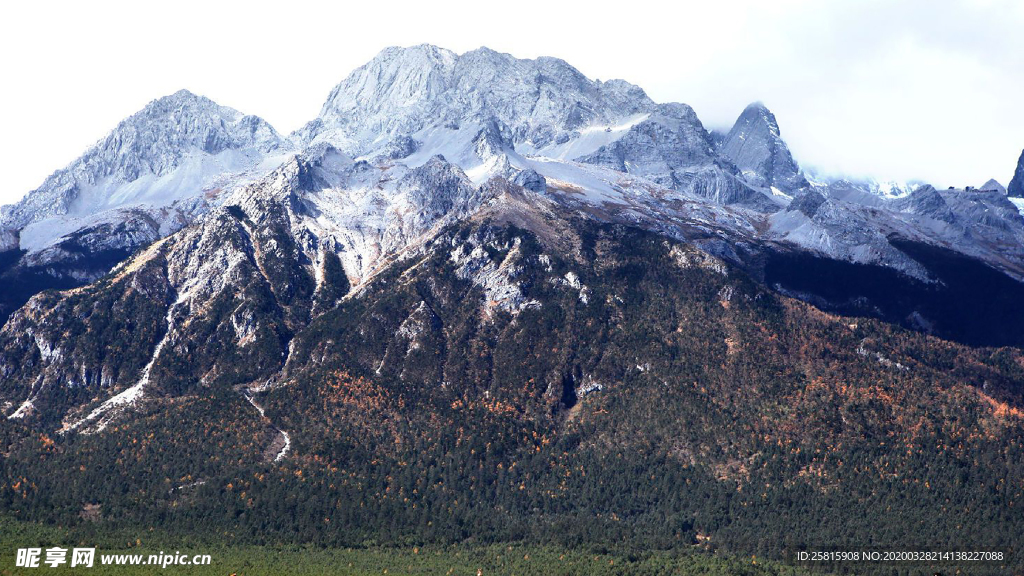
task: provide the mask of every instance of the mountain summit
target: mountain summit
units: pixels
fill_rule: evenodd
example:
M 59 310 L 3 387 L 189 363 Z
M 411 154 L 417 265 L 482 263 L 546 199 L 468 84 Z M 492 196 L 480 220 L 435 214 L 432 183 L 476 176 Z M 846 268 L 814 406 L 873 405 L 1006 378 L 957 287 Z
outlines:
M 282 140 L 275 130 L 259 117 L 246 115 L 185 90 L 153 101 L 140 111 L 123 121 L 109 134 L 71 164 L 48 177 L 42 185 L 5 213 L 1 227 L 20 228 L 47 218 L 73 213 L 82 214 L 128 204 L 166 205 L 186 195 L 193 194 L 198 178 L 213 176 L 215 170 L 230 172 L 242 170 L 260 156 L 278 147 Z M 159 182 L 180 167 L 185 167 L 188 172 Z
M 977 189 L 983 191 L 989 191 L 1001 193 L 1006 194 L 1007 190 L 1000 182 L 994 179 L 990 179 Z
M 0 280 L 13 288 L 0 292 L 0 321 L 35 292 L 45 288 L 67 288 L 98 278 L 137 248 L 183 228 L 217 204 L 224 190 L 276 166 L 274 159 L 287 144 L 266 121 L 222 105 L 185 90 L 154 100 L 122 122 L 71 164 L 56 171 L 18 203 L 0 208 Z M 260 166 L 269 159 L 270 167 Z
M 640 88 L 622 81 L 593 82 L 564 61 L 556 58 L 520 59 L 484 47 L 461 55 L 434 46 L 421 45 L 407 48 L 389 47 L 352 73 L 332 90 L 318 117 L 295 135 L 304 144 L 327 141 L 351 156 L 367 155 L 388 148 L 402 150 L 409 137 L 425 148 L 432 147 L 436 152 L 447 131 L 471 133 L 495 121 L 503 127 L 510 142 L 521 151 L 545 150 L 569 141 L 577 130 L 597 125 L 614 126 L 651 111 L 656 106 Z
M 749 105 L 741 114 L 720 145 L 721 153 L 745 173 L 752 176 L 756 182 L 764 186 L 776 187 L 788 193 L 809 186 L 793 158 L 788 147 L 782 138 L 778 123 L 773 113 L 759 101 Z

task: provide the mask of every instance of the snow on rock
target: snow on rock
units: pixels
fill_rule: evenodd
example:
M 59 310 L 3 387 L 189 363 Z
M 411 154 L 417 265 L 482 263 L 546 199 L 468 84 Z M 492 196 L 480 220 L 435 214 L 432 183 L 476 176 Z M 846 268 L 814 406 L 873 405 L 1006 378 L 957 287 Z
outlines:
M 887 367 L 894 368 L 901 371 L 909 371 L 910 368 L 898 362 L 889 359 L 880 353 L 867 350 L 865 346 L 865 342 L 862 341 L 856 350 L 857 354 L 867 357 L 872 357 L 879 363 Z
M 692 246 L 675 244 L 670 250 L 670 255 L 678 266 L 685 269 L 692 268 L 697 268 L 711 271 L 717 274 L 724 276 L 728 274 L 728 269 L 724 262 L 713 256 Z
M 145 366 L 138 381 L 130 387 L 108 399 L 92 411 L 85 417 L 70 424 L 66 424 L 58 431 L 62 434 L 76 430 L 86 425 L 88 426 L 80 431 L 85 434 L 102 432 L 119 414 L 139 401 L 144 397 L 146 387 L 150 382 L 150 375 L 153 366 L 173 332 L 173 317 L 175 306 L 171 305 L 164 319 L 167 327 L 164 335 L 155 347 L 149 361 Z
M 43 222 L 22 239 L 22 249 L 37 250 L 56 238 L 78 228 L 80 221 L 105 211 L 127 206 L 161 207 L 215 190 L 235 178 L 237 174 L 256 167 L 282 147 L 283 141 L 270 125 L 255 116 L 249 116 L 183 90 L 152 102 L 142 110 L 121 122 L 113 131 L 67 167 L 55 172 L 17 204 L 5 208 L 0 218 L 0 229 L 21 229 L 31 224 Z
M 8 420 L 17 419 L 22 419 L 32 414 L 36 410 L 31 399 L 26 399 L 18 408 L 15 412 L 8 416 Z
M 584 379 L 579 386 L 576 387 L 575 391 L 577 398 L 582 398 L 592 393 L 602 391 L 604 387 L 600 382 L 594 381 L 588 374 Z
M 560 278 L 553 278 L 549 281 L 556 286 L 560 285 L 565 286 L 578 291 L 578 299 L 585 305 L 589 303 L 592 292 L 589 287 L 583 284 L 576 273 L 570 271 Z
M 284 442 L 284 445 L 274 458 L 272 462 L 278 462 L 285 458 L 290 449 L 291 445 L 290 437 L 288 433 L 282 430 L 278 430 L 282 437 Z
M 1024 216 L 1024 198 L 1009 197 L 1008 199 L 1018 210 Z
M 290 435 L 285 431 L 274 426 L 274 429 L 281 437 L 282 446 L 271 461 L 275 462 L 279 462 L 286 456 L 290 449 L 291 445 Z M 265 409 L 256 402 L 253 396 L 254 390 L 247 388 L 243 388 L 241 392 L 248 402 L 256 409 L 259 414 L 261 419 L 267 419 Z
M 450 260 L 457 266 L 456 273 L 458 277 L 472 281 L 476 285 L 483 289 L 483 312 L 490 318 L 495 308 L 506 311 L 514 315 L 527 308 L 539 308 L 542 304 L 536 300 L 526 298 L 515 279 L 523 271 L 522 256 L 520 250 L 521 239 L 517 237 L 510 246 L 495 246 L 506 253 L 501 262 L 495 262 L 481 244 L 477 238 L 471 238 L 469 245 L 459 243 L 450 254 Z
M 355 158 L 391 146 L 397 139 L 409 136 L 420 142 L 427 142 L 426 131 L 442 128 L 453 134 L 467 124 L 477 127 L 491 122 L 503 126 L 513 146 L 531 152 L 550 151 L 582 136 L 620 132 L 654 108 L 654 104 L 639 87 L 617 80 L 606 82 L 592 81 L 561 59 L 543 58 L 524 60 L 483 48 L 460 55 L 436 46 L 423 45 L 406 48 L 387 48 L 365 65 L 354 71 L 331 92 L 318 117 L 291 137 L 302 144 L 327 141 Z M 461 140 L 475 136 L 474 130 L 467 130 Z M 560 150 L 568 155 L 568 146 Z

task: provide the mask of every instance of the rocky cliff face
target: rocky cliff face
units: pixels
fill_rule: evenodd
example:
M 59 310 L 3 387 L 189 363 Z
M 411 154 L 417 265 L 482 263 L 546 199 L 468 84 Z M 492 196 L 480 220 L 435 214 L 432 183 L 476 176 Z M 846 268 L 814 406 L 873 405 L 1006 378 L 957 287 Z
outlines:
M 1007 195 L 1017 198 L 1024 198 L 1024 152 L 1022 152 L 1013 176 L 1007 189 Z
M 808 186 L 808 182 L 801 173 L 781 135 L 778 123 L 774 115 L 762 103 L 754 103 L 747 107 L 739 117 L 720 145 L 721 154 L 732 161 L 751 181 L 754 185 L 774 187 L 789 193 Z

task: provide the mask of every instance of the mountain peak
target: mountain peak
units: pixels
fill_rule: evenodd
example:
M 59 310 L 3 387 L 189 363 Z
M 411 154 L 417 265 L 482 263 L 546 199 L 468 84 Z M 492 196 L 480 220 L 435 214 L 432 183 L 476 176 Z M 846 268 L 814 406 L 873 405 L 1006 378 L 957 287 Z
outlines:
M 494 120 L 507 127 L 517 142 L 533 150 L 570 140 L 579 129 L 594 125 L 615 126 L 633 115 L 652 112 L 655 105 L 641 89 L 622 81 L 602 83 L 590 80 L 566 62 L 556 58 L 522 59 L 484 47 L 460 55 L 431 45 L 387 48 L 366 64 L 356 69 L 332 90 L 318 118 L 296 133 L 295 138 L 304 145 L 326 140 L 353 157 L 372 155 L 400 136 L 422 141 L 444 134 L 449 145 L 451 133 L 464 129 L 471 137 L 483 125 Z
M 801 173 L 781 135 L 776 116 L 760 101 L 750 104 L 745 108 L 730 131 L 722 140 L 720 147 L 721 153 L 735 164 L 738 168 L 754 178 L 753 184 L 776 187 L 789 192 L 809 185 Z
M 168 205 L 180 197 L 202 193 L 184 174 L 161 184 L 156 180 L 187 164 L 196 177 L 205 178 L 226 171 L 234 172 L 252 165 L 263 154 L 277 148 L 283 142 L 273 127 L 258 117 L 244 115 L 238 111 L 186 90 L 180 90 L 172 94 L 153 100 L 139 111 L 123 120 L 109 133 L 68 166 L 53 173 L 36 189 L 5 213 L 1 228 L 19 229 L 33 222 L 71 213 L 88 212 L 132 204 L 156 206 Z M 206 161 L 228 150 L 237 152 L 221 159 Z M 119 187 L 132 183 L 131 192 L 118 192 Z M 151 179 L 138 184 L 132 184 L 143 178 Z
M 432 59 L 441 60 L 452 60 L 457 58 L 457 54 L 451 50 L 427 43 L 422 43 L 417 45 L 405 46 L 392 46 L 382 49 L 375 58 L 376 59 L 382 56 L 391 56 L 400 55 L 404 57 L 410 57 L 421 56 Z
M 421 44 L 407 47 L 394 46 L 383 49 L 363 67 L 372 70 L 380 70 L 386 68 L 420 69 L 439 68 L 450 68 L 459 56 L 453 52 L 443 48 L 428 44 Z
M 199 96 L 187 89 L 182 88 L 171 94 L 162 98 L 163 99 L 177 99 L 181 100 L 186 99 L 197 99 L 202 97 Z
M 767 107 L 762 101 L 758 100 L 750 103 L 745 107 L 744 112 L 751 111 L 765 112 L 771 114 L 770 110 Z
M 408 116 L 413 113 L 410 109 L 418 107 L 433 99 L 447 87 L 453 67 L 458 56 L 453 52 L 427 44 L 408 47 L 390 47 L 383 50 L 367 63 L 352 72 L 332 90 L 322 108 L 319 118 L 324 124 L 337 126 L 356 123 L 359 119 L 351 116 L 360 114 L 395 113 Z
M 140 111 L 120 122 L 114 130 L 83 156 L 82 160 L 103 161 L 100 176 L 120 175 L 127 183 L 147 173 L 160 176 L 175 166 L 182 156 L 196 149 L 209 154 L 216 154 L 227 149 L 244 148 L 271 149 L 280 142 L 280 137 L 269 124 L 255 116 L 247 116 L 233 108 L 223 106 L 208 98 L 183 89 L 152 101 Z M 139 161 L 142 165 L 121 170 L 125 162 Z M 162 158 L 169 155 L 173 158 Z
M 1008 191 L 1001 183 L 994 179 L 989 179 L 987 182 L 978 188 L 979 191 L 989 191 L 998 192 L 1004 194 Z
M 737 121 L 736 126 L 742 122 L 751 123 L 760 123 L 766 126 L 771 133 L 776 137 L 781 137 L 779 126 L 776 117 L 766 105 L 760 101 L 755 101 L 748 105 L 741 114 Z
M 186 89 L 181 89 L 175 92 L 153 100 L 137 113 L 124 120 L 122 124 L 138 117 L 151 116 L 155 114 L 172 114 L 178 111 L 187 111 L 191 113 L 198 113 L 203 110 L 228 118 L 237 118 L 243 115 L 233 108 L 220 105 L 214 101 L 204 96 L 196 94 Z

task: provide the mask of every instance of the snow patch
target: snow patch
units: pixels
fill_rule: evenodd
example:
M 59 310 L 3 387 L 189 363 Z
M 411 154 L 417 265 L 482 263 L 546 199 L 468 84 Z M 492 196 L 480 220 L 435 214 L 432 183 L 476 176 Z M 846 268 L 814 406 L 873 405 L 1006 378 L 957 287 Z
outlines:
M 601 383 L 589 379 L 589 376 L 585 381 L 578 386 L 575 391 L 578 398 L 584 397 L 592 393 L 602 391 L 604 387 Z
M 551 144 L 538 148 L 527 143 L 519 144 L 516 148 L 526 155 L 541 156 L 558 160 L 573 160 L 589 155 L 621 138 L 634 126 L 648 119 L 650 114 L 645 113 L 630 115 L 617 124 L 599 124 L 586 127 L 580 130 L 577 136 L 559 144 Z
M 290 449 L 290 437 L 287 432 L 282 430 L 278 430 L 284 439 L 285 443 L 283 447 L 279 453 L 275 457 L 273 461 L 278 462 L 284 458 L 287 454 Z
M 91 430 L 86 429 L 81 432 L 85 434 L 102 432 L 115 417 L 144 397 L 144 389 L 150 382 L 151 370 L 167 342 L 171 339 L 174 328 L 173 317 L 175 307 L 186 299 L 188 292 L 182 292 L 173 304 L 169 306 L 165 317 L 166 331 L 164 335 L 156 345 L 149 361 L 145 366 L 137 383 L 105 401 L 84 418 L 61 428 L 58 432 L 62 434 L 73 431 L 90 422 L 97 421 L 96 427 Z
M 1008 199 L 1018 210 L 1024 216 L 1024 198 L 1008 197 Z
M 888 367 L 895 368 L 901 371 L 909 371 L 910 368 L 898 362 L 893 361 L 887 358 L 880 353 L 868 351 L 865 347 L 863 340 L 856 351 L 859 355 L 867 357 L 874 357 L 881 365 Z
M 19 407 L 15 412 L 8 417 L 9 420 L 15 419 L 19 419 L 24 418 L 34 412 L 35 408 L 33 403 L 31 399 L 26 399 Z

